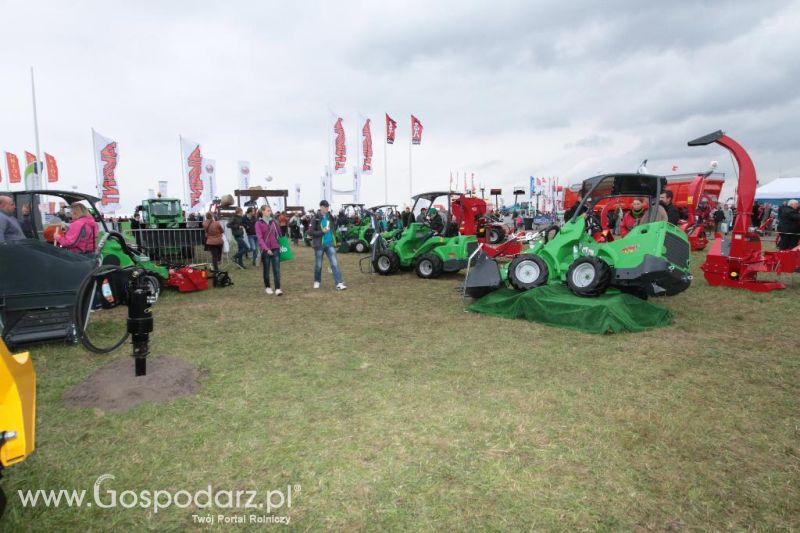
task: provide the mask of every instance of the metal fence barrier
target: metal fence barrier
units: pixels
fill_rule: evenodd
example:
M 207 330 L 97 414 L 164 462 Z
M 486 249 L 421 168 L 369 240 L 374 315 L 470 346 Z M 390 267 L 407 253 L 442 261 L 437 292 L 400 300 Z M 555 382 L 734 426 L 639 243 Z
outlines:
M 211 263 L 211 253 L 205 250 L 205 231 L 201 228 L 149 229 L 131 229 L 133 245 L 139 250 L 147 255 L 154 261 L 161 264 L 188 264 Z M 221 264 L 225 264 L 236 251 L 236 242 L 229 237 L 230 248 L 229 253 L 223 253 Z

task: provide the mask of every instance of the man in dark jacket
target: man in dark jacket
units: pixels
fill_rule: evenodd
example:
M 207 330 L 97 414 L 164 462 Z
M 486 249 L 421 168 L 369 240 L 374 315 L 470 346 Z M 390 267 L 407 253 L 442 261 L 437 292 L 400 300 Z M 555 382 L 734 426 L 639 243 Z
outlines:
M 782 207 L 780 212 L 777 230 L 780 235 L 777 246 L 779 250 L 788 250 L 797 247 L 800 240 L 800 212 L 798 208 L 800 204 L 797 200 L 791 200 L 786 207 Z
M 249 249 L 252 253 L 252 266 L 256 265 L 259 252 L 259 246 L 255 226 L 257 219 L 255 216 L 255 211 L 253 207 L 248 207 L 243 217 L 241 223 L 246 235 Z
M 679 211 L 673 203 L 673 191 L 667 190 L 660 193 L 660 203 L 666 212 L 668 222 L 674 225 L 678 224 L 680 217 Z
M 314 281 L 313 287 L 316 289 L 320 288 L 321 280 L 323 254 L 327 255 L 333 274 L 337 290 L 344 290 L 347 288 L 343 282 L 336 255 L 335 243 L 336 221 L 333 216 L 329 213 L 329 203 L 325 200 L 321 200 L 319 211 L 310 224 L 310 232 L 312 239 L 312 244 L 315 254 Z
M 250 250 L 249 246 L 246 240 L 246 235 L 243 223 L 242 209 L 237 207 L 234 214 L 228 224 L 228 226 L 237 244 L 237 252 L 233 259 L 234 263 L 242 269 L 246 269 L 243 263 L 243 258 Z
M 579 192 L 576 200 L 574 204 L 564 212 L 564 223 L 568 222 L 574 216 L 577 209 L 582 199 L 582 193 Z M 586 212 L 586 205 L 585 205 L 578 214 L 582 214 L 582 213 Z

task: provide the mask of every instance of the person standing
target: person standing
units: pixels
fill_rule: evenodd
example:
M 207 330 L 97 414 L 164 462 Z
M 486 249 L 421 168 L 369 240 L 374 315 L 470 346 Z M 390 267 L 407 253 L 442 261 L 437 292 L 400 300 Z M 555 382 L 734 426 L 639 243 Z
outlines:
M 263 273 L 263 280 L 266 294 L 270 295 L 274 293 L 277 297 L 282 295 L 280 275 L 280 249 L 279 238 L 281 230 L 276 220 L 272 215 L 271 207 L 266 203 L 260 210 L 260 216 L 255 226 L 259 247 L 261 251 L 261 257 Z M 275 291 L 270 287 L 270 268 L 272 268 L 275 284 Z
M 288 218 L 284 212 L 277 212 L 279 225 L 280 226 L 281 236 L 287 236 L 288 226 Z
M 259 248 L 255 225 L 257 221 L 255 214 L 255 209 L 252 207 L 248 207 L 242 219 L 242 225 L 244 228 L 248 242 L 248 247 L 252 255 L 252 265 L 256 266 L 259 253 Z
M 71 222 L 66 233 L 56 237 L 56 244 L 70 251 L 83 254 L 92 254 L 96 251 L 97 243 L 98 225 L 94 218 L 89 212 L 85 205 L 76 202 L 70 205 L 70 210 Z
M 674 195 L 672 190 L 666 190 L 660 193 L 660 203 L 666 212 L 668 222 L 674 225 L 678 225 L 680 217 L 679 211 L 673 202 Z
M 289 230 L 292 242 L 296 246 L 301 238 L 301 233 L 300 218 L 297 212 L 294 212 L 292 216 L 289 221 Z
M 207 212 L 203 223 L 203 227 L 206 238 L 206 249 L 211 253 L 212 259 L 212 267 L 214 272 L 218 272 L 219 262 L 221 261 L 223 245 L 223 227 L 219 222 L 215 220 L 211 212 Z
M 249 247 L 246 239 L 246 235 L 243 222 L 242 209 L 237 207 L 228 225 L 235 240 L 237 245 L 237 252 L 234 257 L 234 263 L 242 269 L 246 269 L 243 263 L 243 258 L 249 250 Z
M 780 212 L 778 226 L 777 230 L 779 234 L 779 238 L 777 246 L 778 250 L 789 250 L 797 247 L 800 242 L 800 203 L 796 200 L 790 200 L 785 208 Z
M 25 239 L 25 235 L 18 221 L 15 217 L 16 206 L 13 200 L 10 196 L 0 195 L 0 242 L 21 240 Z
M 322 268 L 323 254 L 327 254 L 332 271 L 337 290 L 344 290 L 347 288 L 343 282 L 336 255 L 334 234 L 336 222 L 329 212 L 329 203 L 325 200 L 320 201 L 320 209 L 310 225 L 310 233 L 312 237 L 312 246 L 315 252 L 315 259 L 314 278 L 313 289 L 320 289 Z

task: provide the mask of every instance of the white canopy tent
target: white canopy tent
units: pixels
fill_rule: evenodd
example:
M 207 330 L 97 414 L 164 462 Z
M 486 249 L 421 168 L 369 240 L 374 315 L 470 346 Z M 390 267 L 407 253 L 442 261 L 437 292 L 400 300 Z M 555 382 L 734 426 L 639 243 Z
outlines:
M 765 200 L 780 201 L 794 199 L 800 199 L 800 177 L 788 177 L 786 178 L 778 178 L 762 186 L 757 188 L 755 198 L 758 200 Z

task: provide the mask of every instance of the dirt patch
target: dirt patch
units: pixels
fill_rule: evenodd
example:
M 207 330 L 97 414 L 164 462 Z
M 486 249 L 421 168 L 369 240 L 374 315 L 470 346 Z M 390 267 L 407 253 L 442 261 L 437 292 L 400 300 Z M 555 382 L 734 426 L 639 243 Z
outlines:
M 167 401 L 180 397 L 194 395 L 199 390 L 198 371 L 193 365 L 181 359 L 170 357 L 147 357 L 147 375 L 138 377 L 134 376 L 134 358 L 127 356 L 98 369 L 90 375 L 81 383 L 66 392 L 63 398 L 66 404 L 71 407 L 91 407 L 111 411 L 125 411 L 146 402 L 158 402 Z

